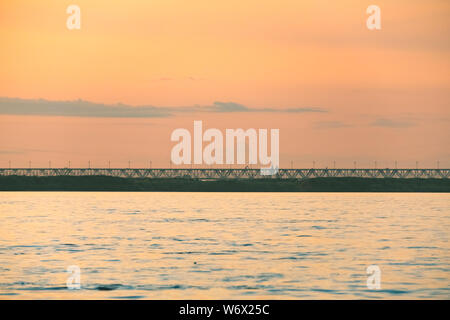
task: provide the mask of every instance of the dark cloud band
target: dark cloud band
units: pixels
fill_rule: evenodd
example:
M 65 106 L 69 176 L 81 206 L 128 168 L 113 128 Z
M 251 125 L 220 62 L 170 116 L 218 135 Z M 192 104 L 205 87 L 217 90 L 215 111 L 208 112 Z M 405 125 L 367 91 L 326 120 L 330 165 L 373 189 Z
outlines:
M 65 116 L 70 117 L 106 117 L 129 118 L 157 118 L 174 116 L 178 113 L 190 113 L 213 112 L 225 113 L 234 112 L 268 112 L 285 113 L 328 112 L 320 108 L 294 108 L 286 109 L 264 108 L 249 108 L 243 105 L 232 102 L 215 102 L 209 106 L 202 106 L 198 105 L 194 106 L 174 107 L 140 106 L 132 106 L 124 104 L 113 104 L 109 105 L 105 104 L 94 103 L 82 100 L 66 101 L 52 101 L 41 99 L 31 99 L 9 98 L 4 97 L 0 99 L 0 114 L 15 115 Z

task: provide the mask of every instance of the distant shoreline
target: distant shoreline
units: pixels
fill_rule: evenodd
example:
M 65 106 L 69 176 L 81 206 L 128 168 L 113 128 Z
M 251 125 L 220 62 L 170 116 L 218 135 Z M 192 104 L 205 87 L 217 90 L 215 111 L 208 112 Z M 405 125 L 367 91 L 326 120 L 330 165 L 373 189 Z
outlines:
M 48 177 L 24 176 L 0 176 L 0 191 L 125 191 L 174 192 L 435 192 L 446 193 L 450 192 L 450 179 L 389 178 L 357 178 L 349 177 L 337 178 L 333 177 L 305 179 L 301 180 L 293 179 L 243 179 L 203 180 L 184 178 L 125 178 L 105 176 L 52 176 Z

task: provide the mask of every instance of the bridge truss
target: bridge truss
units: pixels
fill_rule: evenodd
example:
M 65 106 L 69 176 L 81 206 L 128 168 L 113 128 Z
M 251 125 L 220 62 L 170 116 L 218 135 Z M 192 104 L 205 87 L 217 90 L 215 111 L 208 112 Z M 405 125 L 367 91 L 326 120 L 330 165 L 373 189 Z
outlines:
M 132 168 L 39 168 L 0 168 L 0 176 L 32 176 L 39 177 L 62 176 L 107 176 L 127 178 L 184 178 L 212 180 L 224 179 L 306 179 L 324 177 L 347 177 L 370 178 L 395 178 L 448 179 L 450 176 L 450 169 L 339 169 L 279 169 L 277 173 L 273 175 L 261 175 L 260 169 L 251 169 L 247 168 L 237 169 L 216 168 L 202 169 L 174 169 L 156 168 L 152 169 Z

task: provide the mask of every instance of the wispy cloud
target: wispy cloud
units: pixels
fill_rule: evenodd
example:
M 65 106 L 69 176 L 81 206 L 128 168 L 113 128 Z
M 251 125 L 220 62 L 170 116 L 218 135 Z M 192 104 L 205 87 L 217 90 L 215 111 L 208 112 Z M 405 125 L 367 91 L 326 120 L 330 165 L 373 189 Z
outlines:
M 133 106 L 120 103 L 116 104 L 102 104 L 90 102 L 82 100 L 66 101 L 52 101 L 41 99 L 25 99 L 0 97 L 0 114 L 17 115 L 65 116 L 72 117 L 100 117 L 135 118 L 157 118 L 174 116 L 179 113 L 200 113 L 217 112 L 221 113 L 238 112 L 259 112 L 288 113 L 296 113 L 327 112 L 325 109 L 312 107 L 303 107 L 282 109 L 274 108 L 250 108 L 241 104 L 233 102 L 223 102 L 217 101 L 210 105 L 203 106 L 199 105 L 189 106 L 167 107 L 161 107 L 148 105 L 140 106 Z
M 24 151 L 16 150 L 0 150 L 0 154 L 3 155 L 9 155 L 22 154 L 26 153 Z
M 416 125 L 416 123 L 408 120 L 395 120 L 384 118 L 378 118 L 373 123 L 372 121 L 371 126 L 383 127 L 392 128 L 406 128 L 411 127 Z
M 98 117 L 134 117 L 138 118 L 155 117 L 167 117 L 171 115 L 166 109 L 152 106 L 146 106 L 134 107 L 123 104 L 108 105 L 89 102 L 81 100 L 69 101 L 51 101 L 40 99 L 36 100 L 30 99 L 8 98 L 0 98 L 0 114 L 19 115 L 32 115 L 55 116 Z
M 5 155 L 9 155 L 26 154 L 32 152 L 46 153 L 51 152 L 55 152 L 51 150 L 32 149 L 7 149 L 5 150 L 0 150 L 0 154 Z
M 344 128 L 350 127 L 354 126 L 347 123 L 339 121 L 319 121 L 315 123 L 315 128 L 320 129 L 331 129 Z
M 206 109 L 210 111 L 217 112 L 247 112 L 251 109 L 241 104 L 232 102 L 223 102 L 215 101 L 212 106 L 200 107 L 200 109 L 198 110 Z
M 274 108 L 250 108 L 238 103 L 230 102 L 223 102 L 215 101 L 212 106 L 199 107 L 198 111 L 206 111 L 206 110 L 214 112 L 258 112 L 289 113 L 298 113 L 327 112 L 327 110 L 320 108 L 310 107 L 288 108 L 284 109 Z
M 305 113 L 328 112 L 326 109 L 313 107 L 309 107 L 287 108 L 283 109 L 279 108 L 250 108 L 241 104 L 232 102 L 223 102 L 217 101 L 212 104 L 214 105 L 206 106 L 200 106 L 183 108 L 184 111 L 188 110 L 190 112 L 194 111 L 199 112 L 225 112 L 223 113 L 232 112 L 241 112 L 280 113 Z

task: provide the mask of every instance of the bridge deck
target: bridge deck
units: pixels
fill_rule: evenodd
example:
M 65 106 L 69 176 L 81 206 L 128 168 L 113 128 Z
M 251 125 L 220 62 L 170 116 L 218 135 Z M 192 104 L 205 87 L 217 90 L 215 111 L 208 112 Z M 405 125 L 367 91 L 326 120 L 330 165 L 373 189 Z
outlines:
M 349 177 L 372 178 L 419 178 L 426 179 L 430 178 L 447 179 L 450 177 L 450 169 L 340 169 L 279 169 L 277 174 L 273 175 L 261 175 L 260 169 L 221 169 L 217 168 L 203 169 L 171 169 L 157 168 L 153 169 L 111 168 L 54 168 L 50 169 L 42 168 L 0 168 L 0 176 L 35 176 L 39 177 L 54 176 L 90 176 L 97 175 L 130 178 L 184 178 L 207 179 L 262 179 L 266 178 L 291 179 L 304 179 L 322 177 Z

